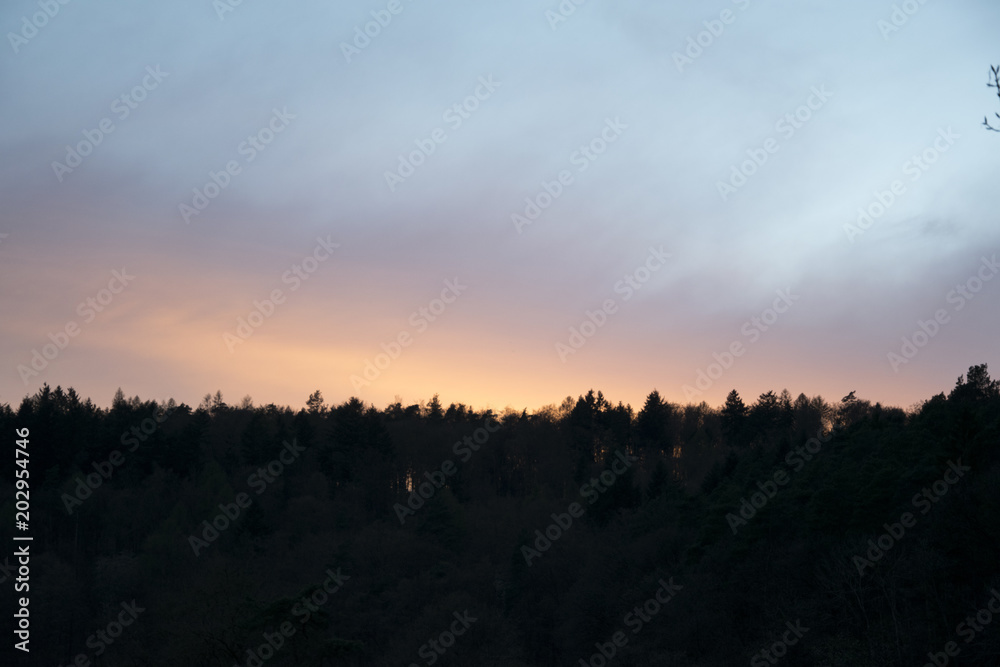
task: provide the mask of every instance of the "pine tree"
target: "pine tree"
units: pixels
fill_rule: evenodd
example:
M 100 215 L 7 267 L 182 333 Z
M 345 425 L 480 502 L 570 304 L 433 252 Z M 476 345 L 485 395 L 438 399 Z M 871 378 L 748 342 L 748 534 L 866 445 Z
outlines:
M 746 433 L 749 410 L 734 388 L 727 396 L 726 402 L 721 412 L 721 418 L 723 435 L 731 446 L 744 446 L 747 442 Z

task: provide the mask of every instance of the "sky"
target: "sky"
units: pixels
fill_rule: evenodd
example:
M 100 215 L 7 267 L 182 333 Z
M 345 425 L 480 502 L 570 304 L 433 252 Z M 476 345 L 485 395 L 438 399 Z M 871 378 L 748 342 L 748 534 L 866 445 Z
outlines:
M 259 0 L 179 0 L 172 2 L 10 0 L 0 10 L 0 305 L 0 401 L 15 405 L 48 382 L 108 405 L 119 386 L 127 396 L 198 403 L 206 393 L 300 408 L 316 389 L 332 404 L 356 396 L 378 407 L 427 399 L 530 410 L 596 389 L 637 409 L 654 387 L 669 401 L 720 404 L 734 387 L 748 402 L 771 388 L 836 400 L 848 393 L 904 408 L 951 387 L 970 365 L 988 363 L 1000 373 L 1000 274 L 996 189 L 1000 136 L 981 126 L 1000 106 L 988 82 L 989 66 L 1000 62 L 996 39 L 1000 5 L 986 1 L 643 2 L 638 0 L 480 3 L 414 0 L 266 3 Z

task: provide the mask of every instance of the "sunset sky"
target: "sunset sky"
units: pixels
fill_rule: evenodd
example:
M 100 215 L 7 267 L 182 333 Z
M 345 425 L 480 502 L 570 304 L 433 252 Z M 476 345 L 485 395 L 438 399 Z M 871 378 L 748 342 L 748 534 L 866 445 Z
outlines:
M 749 402 L 770 388 L 838 400 L 846 393 L 903 407 L 949 388 L 970 365 L 986 362 L 1000 374 L 1000 232 L 997 191 L 1000 136 L 981 127 L 1000 105 L 987 80 L 990 65 L 999 63 L 1000 4 L 988 0 L 894 4 L 887 1 L 735 2 L 434 2 L 403 0 L 340 3 L 185 0 L 145 4 L 93 0 L 62 3 L 10 0 L 0 10 L 4 41 L 0 63 L 0 402 L 16 404 L 43 385 L 62 385 L 107 406 L 115 392 L 197 404 L 206 392 L 300 407 L 316 388 L 333 404 L 355 395 L 377 406 L 428 399 L 531 410 L 595 388 L 638 409 L 654 387 L 670 401 L 721 403 L 733 387 Z M 860 207 L 874 214 L 858 225 Z

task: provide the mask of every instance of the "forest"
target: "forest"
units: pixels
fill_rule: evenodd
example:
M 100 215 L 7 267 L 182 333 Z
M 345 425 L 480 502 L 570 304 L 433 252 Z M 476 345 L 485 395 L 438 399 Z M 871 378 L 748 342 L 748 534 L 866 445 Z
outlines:
M 368 666 L 473 665 L 485 667 L 616 666 L 620 667 L 978 665 L 1000 665 L 1000 562 L 1000 384 L 984 364 L 971 367 L 943 392 L 905 409 L 871 402 L 851 392 L 840 400 L 769 391 L 753 399 L 731 390 L 723 406 L 671 404 L 654 389 L 637 410 L 593 391 L 535 411 L 484 411 L 438 399 L 378 408 L 355 398 L 329 405 L 317 390 L 299 407 L 227 403 L 219 391 L 196 406 L 116 395 L 108 409 L 61 387 L 46 386 L 17 405 L 0 405 L 0 426 L 9 447 L 26 434 L 28 459 L 24 476 L 30 483 L 32 554 L 29 592 L 14 593 L 14 546 L 0 554 L 4 610 L 16 609 L 18 596 L 31 597 L 31 653 L 2 648 L 10 665 Z M 0 479 L 3 542 L 15 546 L 15 475 Z

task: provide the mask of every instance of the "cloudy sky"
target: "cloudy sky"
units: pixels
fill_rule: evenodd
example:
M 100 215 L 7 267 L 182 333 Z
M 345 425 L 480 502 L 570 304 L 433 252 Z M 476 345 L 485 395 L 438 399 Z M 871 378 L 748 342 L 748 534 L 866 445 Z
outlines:
M 895 4 L 868 0 L 653 2 L 635 0 L 478 3 L 422 0 L 278 3 L 193 0 L 144 4 L 105 0 L 52 3 L 12 0 L 0 8 L 0 119 L 0 402 L 16 403 L 43 384 L 69 386 L 107 406 L 114 392 L 195 403 L 208 391 L 299 407 L 314 389 L 334 403 L 355 395 L 382 408 L 395 398 L 533 408 L 594 388 L 636 407 L 653 387 L 673 401 L 721 403 L 732 387 L 748 399 L 781 388 L 836 400 L 847 393 L 904 407 L 949 387 L 972 364 L 988 362 L 999 372 L 1000 281 L 993 260 L 1000 251 L 996 190 L 1000 137 L 980 125 L 1000 104 L 986 84 L 990 65 L 1000 63 L 996 39 L 1000 5 L 984 0 Z

